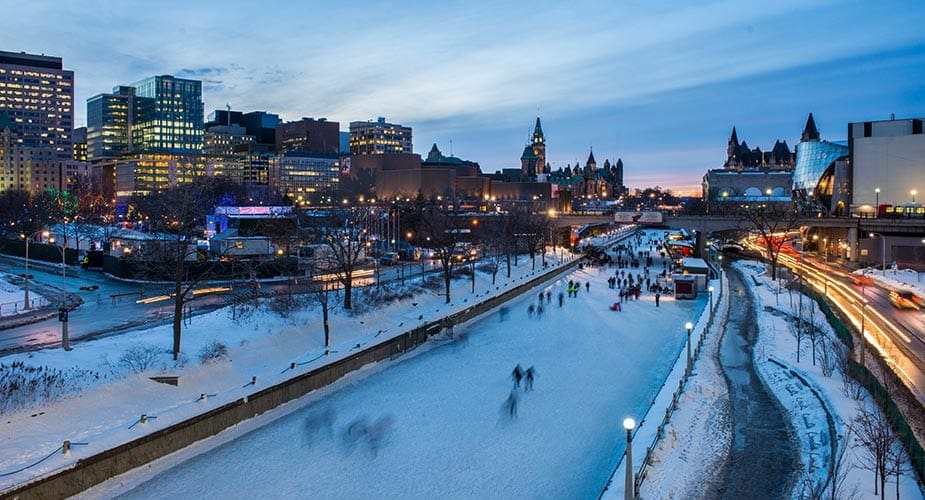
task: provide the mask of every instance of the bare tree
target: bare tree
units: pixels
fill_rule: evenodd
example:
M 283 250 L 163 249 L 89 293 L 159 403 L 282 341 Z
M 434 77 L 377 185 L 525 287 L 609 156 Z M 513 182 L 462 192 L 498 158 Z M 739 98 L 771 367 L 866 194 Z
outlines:
M 787 234 L 796 229 L 798 213 L 789 206 L 776 203 L 754 203 L 739 207 L 737 214 L 739 219 L 755 230 L 758 234 L 760 242 L 772 267 L 772 280 L 777 280 L 778 260 L 781 249 L 788 240 Z
M 798 319 L 795 321 L 791 320 L 788 325 L 790 331 L 796 342 L 796 362 L 799 363 L 800 362 L 802 343 L 803 338 L 806 336 L 806 331 L 803 327 L 802 322 Z
M 334 273 L 344 289 L 344 309 L 348 310 L 352 309 L 352 291 L 354 275 L 364 262 L 365 256 L 371 244 L 370 220 L 373 216 L 371 210 L 365 207 L 360 207 L 337 212 L 319 221 L 314 229 L 320 236 L 320 241 L 325 245 L 326 249 L 318 258 L 320 267 Z
M 171 283 L 173 304 L 173 356 L 176 361 L 180 355 L 184 307 L 195 298 L 193 290 L 208 277 L 216 260 L 204 266 L 199 263 L 196 240 L 201 235 L 207 211 L 215 206 L 216 186 L 201 179 L 192 183 L 176 186 L 135 198 L 134 203 L 139 211 L 147 216 L 155 237 L 145 242 L 143 247 L 130 254 L 129 259 L 138 265 L 138 269 L 151 277 L 169 279 Z
M 451 303 L 451 295 L 450 286 L 454 264 L 454 252 L 462 239 L 462 230 L 455 215 L 455 203 L 451 209 L 447 204 L 430 202 L 421 207 L 420 219 L 423 231 L 426 235 L 437 259 L 440 263 L 443 276 L 445 293 L 445 303 Z
M 322 313 L 322 317 L 324 337 L 324 345 L 327 353 L 330 348 L 330 334 L 329 317 L 331 296 L 335 293 L 335 284 L 326 278 L 324 269 L 312 265 L 309 270 L 308 283 L 309 292 L 313 301 L 320 307 Z
M 545 245 L 550 228 L 550 220 L 544 215 L 536 214 L 531 208 L 523 213 L 522 218 L 522 225 L 520 229 L 520 237 L 524 244 L 528 253 L 531 258 L 531 266 L 535 270 L 535 257 L 538 252 L 543 252 L 545 260 Z
M 898 439 L 884 414 L 877 409 L 869 410 L 864 404 L 859 404 L 855 416 L 849 424 L 849 427 L 854 434 L 857 442 L 865 453 L 864 456 L 863 467 L 867 470 L 874 472 L 874 494 L 880 494 L 881 500 L 885 499 L 885 485 L 891 451 Z

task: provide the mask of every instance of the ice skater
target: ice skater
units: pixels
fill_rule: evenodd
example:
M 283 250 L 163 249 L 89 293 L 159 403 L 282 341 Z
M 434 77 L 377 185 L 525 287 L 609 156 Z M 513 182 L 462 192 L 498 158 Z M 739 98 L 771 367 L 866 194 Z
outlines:
M 520 383 L 522 379 L 524 374 L 523 370 L 518 363 L 514 368 L 511 376 L 513 380 L 514 384 L 514 388 L 516 389 L 520 387 Z
M 509 395 L 505 403 L 505 406 L 508 411 L 509 415 L 512 419 L 517 417 L 517 413 L 518 395 L 516 390 L 512 390 Z
M 525 391 L 531 391 L 533 387 L 533 384 L 535 376 L 535 371 L 532 365 L 525 372 L 525 380 L 524 384 L 525 388 Z

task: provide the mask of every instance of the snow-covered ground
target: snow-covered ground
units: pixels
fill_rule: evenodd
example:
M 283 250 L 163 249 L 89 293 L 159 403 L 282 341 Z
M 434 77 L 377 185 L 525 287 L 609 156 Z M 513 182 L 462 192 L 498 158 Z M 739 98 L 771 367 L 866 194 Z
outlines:
M 375 367 L 252 422 L 262 427 L 243 426 L 87 492 L 92 497 L 125 493 L 127 498 L 176 497 L 252 497 L 268 493 L 272 496 L 331 498 L 593 498 L 601 491 L 624 447 L 621 419 L 628 415 L 643 415 L 684 345 L 682 325 L 702 312 L 707 300 L 677 301 L 667 297 L 656 308 L 652 294 L 644 294 L 639 301 L 626 302 L 621 312 L 610 311 L 609 304 L 619 300 L 606 283 L 612 269 L 595 267 L 578 270 L 535 291 L 550 289 L 553 299 L 542 318 L 530 318 L 526 308 L 538 300 L 532 292 L 509 304 L 511 312 L 503 322 L 499 314 L 490 314 L 455 329 L 456 341 L 437 341 L 407 357 Z M 511 370 L 516 364 L 537 369 L 534 391 L 517 390 L 517 417 L 511 418 L 505 405 L 512 391 Z M 379 443 L 346 437 L 351 422 L 391 422 Z M 591 286 L 559 307 L 556 299 L 569 278 Z M 223 481 L 202 481 L 203 477 L 220 477 Z
M 918 297 L 925 298 L 925 273 L 920 273 L 911 269 L 888 269 L 884 270 L 877 268 L 864 268 L 856 271 L 852 274 L 864 275 L 869 277 L 883 286 L 889 289 L 913 291 Z
M 454 282 L 453 303 L 447 306 L 434 291 L 420 290 L 414 298 L 391 303 L 386 307 L 357 307 L 362 313 L 347 314 L 336 310 L 331 320 L 334 352 L 325 358 L 318 311 L 313 306 L 281 318 L 266 307 L 249 316 L 232 320 L 228 309 L 193 318 L 183 331 L 183 358 L 176 366 L 165 351 L 170 344 L 171 333 L 169 327 L 159 327 L 77 344 L 72 352 L 49 350 L 3 357 L 0 362 L 8 366 L 17 363 L 56 372 L 57 390 L 73 390 L 77 394 L 65 398 L 30 394 L 31 406 L 15 411 L 6 411 L 0 456 L 0 488 L 6 488 L 39 475 L 63 468 L 82 458 L 241 397 L 293 375 L 286 367 L 297 361 L 299 373 L 351 353 L 351 347 L 388 338 L 418 324 L 462 309 L 540 272 L 531 270 L 529 258 L 522 258 L 509 281 L 500 272 L 496 287 L 490 286 L 491 276 L 478 274 L 476 295 L 470 294 L 468 278 Z M 226 358 L 203 363 L 198 355 L 216 341 L 228 348 Z M 150 382 L 149 375 L 180 375 L 179 387 Z M 613 318 L 613 313 L 604 307 L 615 300 L 614 291 L 606 296 L 590 294 L 600 300 L 594 307 L 606 310 L 605 318 Z M 67 456 L 58 451 L 64 439 L 87 445 L 76 445 Z M 521 331 L 525 323 L 513 321 L 517 313 L 511 313 L 512 322 L 505 324 L 505 331 Z M 556 331 L 581 333 L 586 329 L 562 325 Z M 131 373 L 130 365 L 148 364 L 144 373 Z M 670 315 L 670 300 L 665 299 L 659 317 Z M 137 423 L 141 414 L 156 417 L 143 424 Z M 595 284 L 592 292 L 606 290 L 605 282 Z M 382 296 L 365 300 L 382 306 Z M 546 377 L 546 368 L 539 368 L 541 380 Z M 256 375 L 257 386 L 246 385 Z
M 761 263 L 741 260 L 734 265 L 748 277 L 754 276 L 760 285 L 752 287 L 760 335 L 754 347 L 755 367 L 767 386 L 771 389 L 791 418 L 802 466 L 794 491 L 794 498 L 808 498 L 807 485 L 827 478 L 829 464 L 838 462 L 839 451 L 831 452 L 831 439 L 838 441 L 838 449 L 845 451 L 834 498 L 880 498 L 873 493 L 874 475 L 864 467 L 868 461 L 856 435 L 849 432 L 849 425 L 861 410 L 878 411 L 866 391 L 847 388 L 831 345 L 841 345 L 816 304 L 804 296 L 802 304 L 804 322 L 811 317 L 824 333 L 825 339 L 817 349 L 815 365 L 810 344 L 806 337 L 802 338 L 799 363 L 796 354 L 796 339 L 791 332 L 791 325 L 800 312 L 799 293 L 782 290 L 778 306 L 777 288 Z M 702 495 L 704 468 L 709 469 L 716 461 L 715 452 L 722 451 L 730 436 L 722 412 L 716 412 L 726 395 L 720 379 L 722 375 L 718 364 L 701 359 L 681 406 L 672 417 L 672 423 L 656 453 L 656 465 L 651 468 L 642 487 L 642 496 L 649 498 L 679 498 Z M 899 479 L 899 498 L 922 498 L 923 493 L 912 472 L 907 472 Z M 895 475 L 887 480 L 887 496 L 896 496 Z M 833 371 L 828 376 L 823 373 L 823 366 L 827 362 Z M 823 345 L 830 353 L 825 360 L 821 350 Z M 828 412 L 831 416 L 832 436 Z M 745 283 L 754 283 L 749 277 Z
M 4 317 L 22 313 L 24 301 L 24 292 L 20 287 L 9 282 L 0 275 L 0 316 Z

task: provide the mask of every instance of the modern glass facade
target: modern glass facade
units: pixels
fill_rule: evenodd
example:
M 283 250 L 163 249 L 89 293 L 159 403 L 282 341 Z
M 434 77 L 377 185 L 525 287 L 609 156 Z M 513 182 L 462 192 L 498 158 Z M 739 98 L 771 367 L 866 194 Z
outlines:
M 836 160 L 847 155 L 849 151 L 846 143 L 821 141 L 809 141 L 796 144 L 796 161 L 793 173 L 793 189 L 808 192 L 815 191 L 826 172 L 831 170 Z
M 269 159 L 270 181 L 270 189 L 282 195 L 294 193 L 311 193 L 332 191 L 337 188 L 340 175 L 340 162 L 337 157 L 287 156 L 280 156 Z
M 116 86 L 111 94 L 100 94 L 87 100 L 87 129 L 88 155 L 91 161 L 119 156 L 130 153 L 149 154 L 188 154 L 197 155 L 201 153 L 204 129 L 201 93 L 201 82 L 167 76 L 152 76 L 129 86 Z
M 131 94 L 101 94 L 90 98 L 87 102 L 87 156 L 90 161 L 117 157 L 130 152 L 130 142 L 129 133 Z
M 133 151 L 149 153 L 200 154 L 204 130 L 203 113 L 203 105 L 201 95 L 201 82 L 165 75 L 151 77 L 131 85 L 135 88 L 135 107 L 131 131 Z

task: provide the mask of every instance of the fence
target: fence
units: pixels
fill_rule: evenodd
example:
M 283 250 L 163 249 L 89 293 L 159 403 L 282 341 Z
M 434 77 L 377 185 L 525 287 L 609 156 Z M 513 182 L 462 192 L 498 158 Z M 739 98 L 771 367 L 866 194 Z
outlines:
M 20 314 L 26 310 L 24 300 L 19 300 L 19 301 L 0 303 L 0 318 L 16 315 Z M 51 304 L 47 299 L 41 296 L 37 296 L 33 297 L 30 297 L 31 309 L 38 309 L 43 308 Z
M 925 449 L 919 441 L 908 419 L 917 420 L 913 424 L 925 429 L 925 421 L 921 404 L 904 383 L 880 356 L 868 356 L 868 362 L 877 365 L 880 376 L 884 378 L 883 382 L 867 367 L 850 358 L 848 365 L 848 374 L 862 385 L 870 394 L 904 444 L 909 455 L 914 470 L 920 482 L 925 481 Z M 830 308 L 825 298 L 813 290 L 810 294 L 818 304 L 839 338 L 852 350 L 854 346 L 853 330 L 848 328 L 845 321 Z M 897 399 L 901 399 L 908 411 L 905 415 Z M 893 389 L 892 393 L 884 387 L 884 383 Z
M 665 430 L 674 412 L 678 407 L 679 400 L 685 388 L 687 381 L 694 370 L 685 368 L 677 386 L 672 395 L 671 401 L 667 406 L 650 445 L 646 447 L 646 452 L 639 467 L 639 471 L 634 474 L 634 498 L 638 498 L 640 488 L 646 477 L 648 467 L 652 464 L 654 457 L 654 451 L 658 444 L 665 437 Z M 723 302 L 724 288 L 727 282 L 724 277 L 720 283 L 719 291 L 712 302 L 712 308 L 707 307 L 708 318 L 691 356 L 691 366 L 692 368 L 700 356 L 703 344 L 707 337 L 713 330 L 715 315 Z M 648 419 L 649 412 L 653 409 L 656 400 L 665 388 L 674 370 L 670 370 L 666 375 L 652 402 L 640 421 L 640 424 Z M 610 486 L 622 460 L 617 463 L 599 497 L 600 499 Z M 642 425 L 636 429 L 637 433 Z

